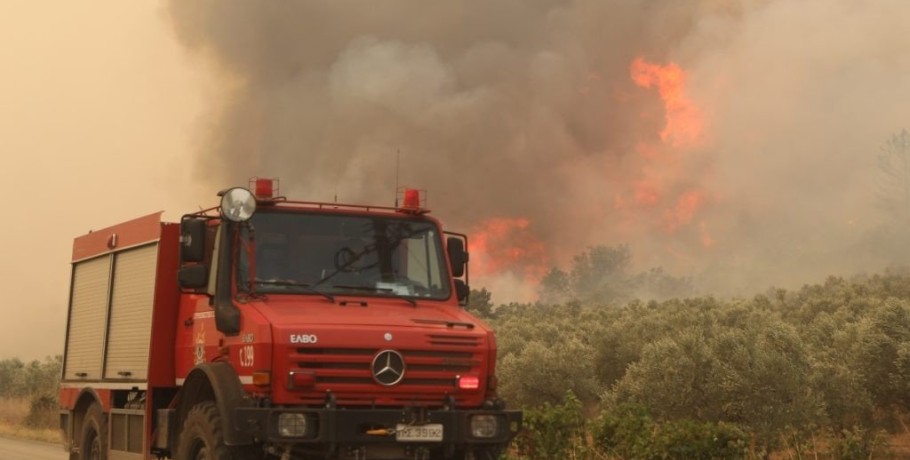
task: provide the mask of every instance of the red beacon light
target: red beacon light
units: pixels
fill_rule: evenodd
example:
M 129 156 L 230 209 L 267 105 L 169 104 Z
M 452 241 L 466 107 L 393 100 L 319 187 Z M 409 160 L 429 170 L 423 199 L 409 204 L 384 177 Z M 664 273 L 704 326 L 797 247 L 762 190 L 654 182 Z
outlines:
M 398 190 L 402 197 L 400 206 L 396 204 L 396 206 L 401 212 L 419 214 L 430 212 L 424 208 L 425 204 L 424 200 L 425 196 L 425 191 L 408 188 L 403 188 Z
M 418 209 L 420 206 L 420 194 L 418 190 L 414 189 L 405 189 L 404 194 L 404 200 L 403 207 L 410 209 Z
M 250 179 L 250 187 L 253 191 L 257 199 L 264 200 L 272 200 L 278 195 L 278 178 L 264 178 L 254 177 Z

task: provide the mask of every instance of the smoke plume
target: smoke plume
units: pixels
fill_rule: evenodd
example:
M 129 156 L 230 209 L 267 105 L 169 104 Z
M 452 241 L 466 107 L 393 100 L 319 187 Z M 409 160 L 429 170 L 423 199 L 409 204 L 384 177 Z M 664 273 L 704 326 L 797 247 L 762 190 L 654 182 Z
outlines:
M 169 10 L 178 38 L 212 70 L 214 86 L 195 164 L 198 177 L 217 187 L 245 183 L 249 176 L 280 176 L 283 194 L 313 200 L 392 204 L 400 151 L 400 184 L 429 190 L 429 205 L 451 228 L 480 234 L 486 262 L 476 286 L 514 279 L 523 287 L 539 278 L 542 267 L 567 264 L 572 256 L 592 245 L 629 243 L 640 267 L 658 266 L 694 278 L 704 290 L 732 293 L 812 281 L 825 274 L 848 274 L 907 262 L 879 235 L 890 216 L 875 204 L 878 148 L 895 132 L 910 124 L 910 41 L 906 40 L 910 3 L 904 1 L 788 0 L 526 0 L 427 2 L 422 0 L 249 2 L 171 0 Z M 530 297 L 528 291 L 493 291 L 502 301 Z M 506 223 L 515 221 L 514 237 L 490 238 L 491 227 L 502 236 Z

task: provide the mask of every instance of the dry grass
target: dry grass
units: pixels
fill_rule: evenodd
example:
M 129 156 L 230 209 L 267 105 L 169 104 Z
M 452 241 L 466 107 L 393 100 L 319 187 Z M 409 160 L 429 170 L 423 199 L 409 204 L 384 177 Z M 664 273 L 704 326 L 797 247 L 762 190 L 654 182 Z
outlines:
M 27 399 L 22 399 L 0 398 L 0 424 L 4 425 L 17 424 L 24 422 L 29 410 L 29 403 Z
M 20 399 L 0 398 L 0 436 L 3 436 L 55 443 L 61 443 L 61 435 L 58 429 L 36 429 L 25 426 L 25 420 L 29 413 L 29 401 L 26 399 Z
M 890 450 L 895 456 L 895 458 L 910 458 L 910 433 L 903 433 L 901 434 L 897 434 L 890 438 L 889 443 Z

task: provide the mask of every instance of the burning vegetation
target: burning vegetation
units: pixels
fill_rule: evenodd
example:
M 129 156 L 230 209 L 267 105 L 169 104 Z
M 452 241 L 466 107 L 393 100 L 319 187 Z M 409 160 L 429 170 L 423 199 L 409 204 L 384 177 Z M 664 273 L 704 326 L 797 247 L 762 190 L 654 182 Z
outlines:
M 525 218 L 492 218 L 483 222 L 473 231 L 470 248 L 474 273 L 479 277 L 495 276 L 506 271 L 515 271 L 525 282 L 536 284 L 545 275 L 549 258 L 544 244 L 533 232 L 530 221 Z

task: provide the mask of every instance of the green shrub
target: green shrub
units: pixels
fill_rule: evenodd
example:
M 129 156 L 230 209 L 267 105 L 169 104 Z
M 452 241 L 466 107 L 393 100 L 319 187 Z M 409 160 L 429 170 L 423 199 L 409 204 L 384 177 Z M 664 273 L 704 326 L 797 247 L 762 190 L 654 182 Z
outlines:
M 566 394 L 565 401 L 560 405 L 553 405 L 546 403 L 539 408 L 525 409 L 523 428 L 515 443 L 521 458 L 528 458 L 538 460 L 562 460 L 580 457 L 583 453 L 585 442 L 585 420 L 580 402 L 571 391 Z
M 700 422 L 689 420 L 680 420 L 661 424 L 656 433 L 655 441 L 658 458 L 665 459 L 693 459 L 702 460 L 746 458 L 748 453 L 748 436 L 741 429 L 734 425 L 724 423 Z
M 688 459 L 705 460 L 746 458 L 748 453 L 748 436 L 737 426 L 730 424 L 681 420 L 662 422 L 654 421 L 644 406 L 633 404 L 624 404 L 598 418 L 593 429 L 594 445 L 607 455 L 623 458 L 648 459 Z
M 832 454 L 833 458 L 841 460 L 862 460 L 874 458 L 873 453 L 886 454 L 887 447 L 885 439 L 886 433 L 879 431 L 872 431 L 864 429 L 860 427 L 855 427 L 852 429 L 846 429 L 842 430 L 839 437 L 832 442 Z
M 652 436 L 655 424 L 647 410 L 643 405 L 628 403 L 619 406 L 613 410 L 606 411 L 595 421 L 592 430 L 594 446 L 607 454 L 624 458 L 650 458 L 652 454 Z
M 58 427 L 58 402 L 55 396 L 48 394 L 36 394 L 31 398 L 29 406 L 29 411 L 24 421 L 26 426 L 31 428 L 46 429 L 52 429 Z

